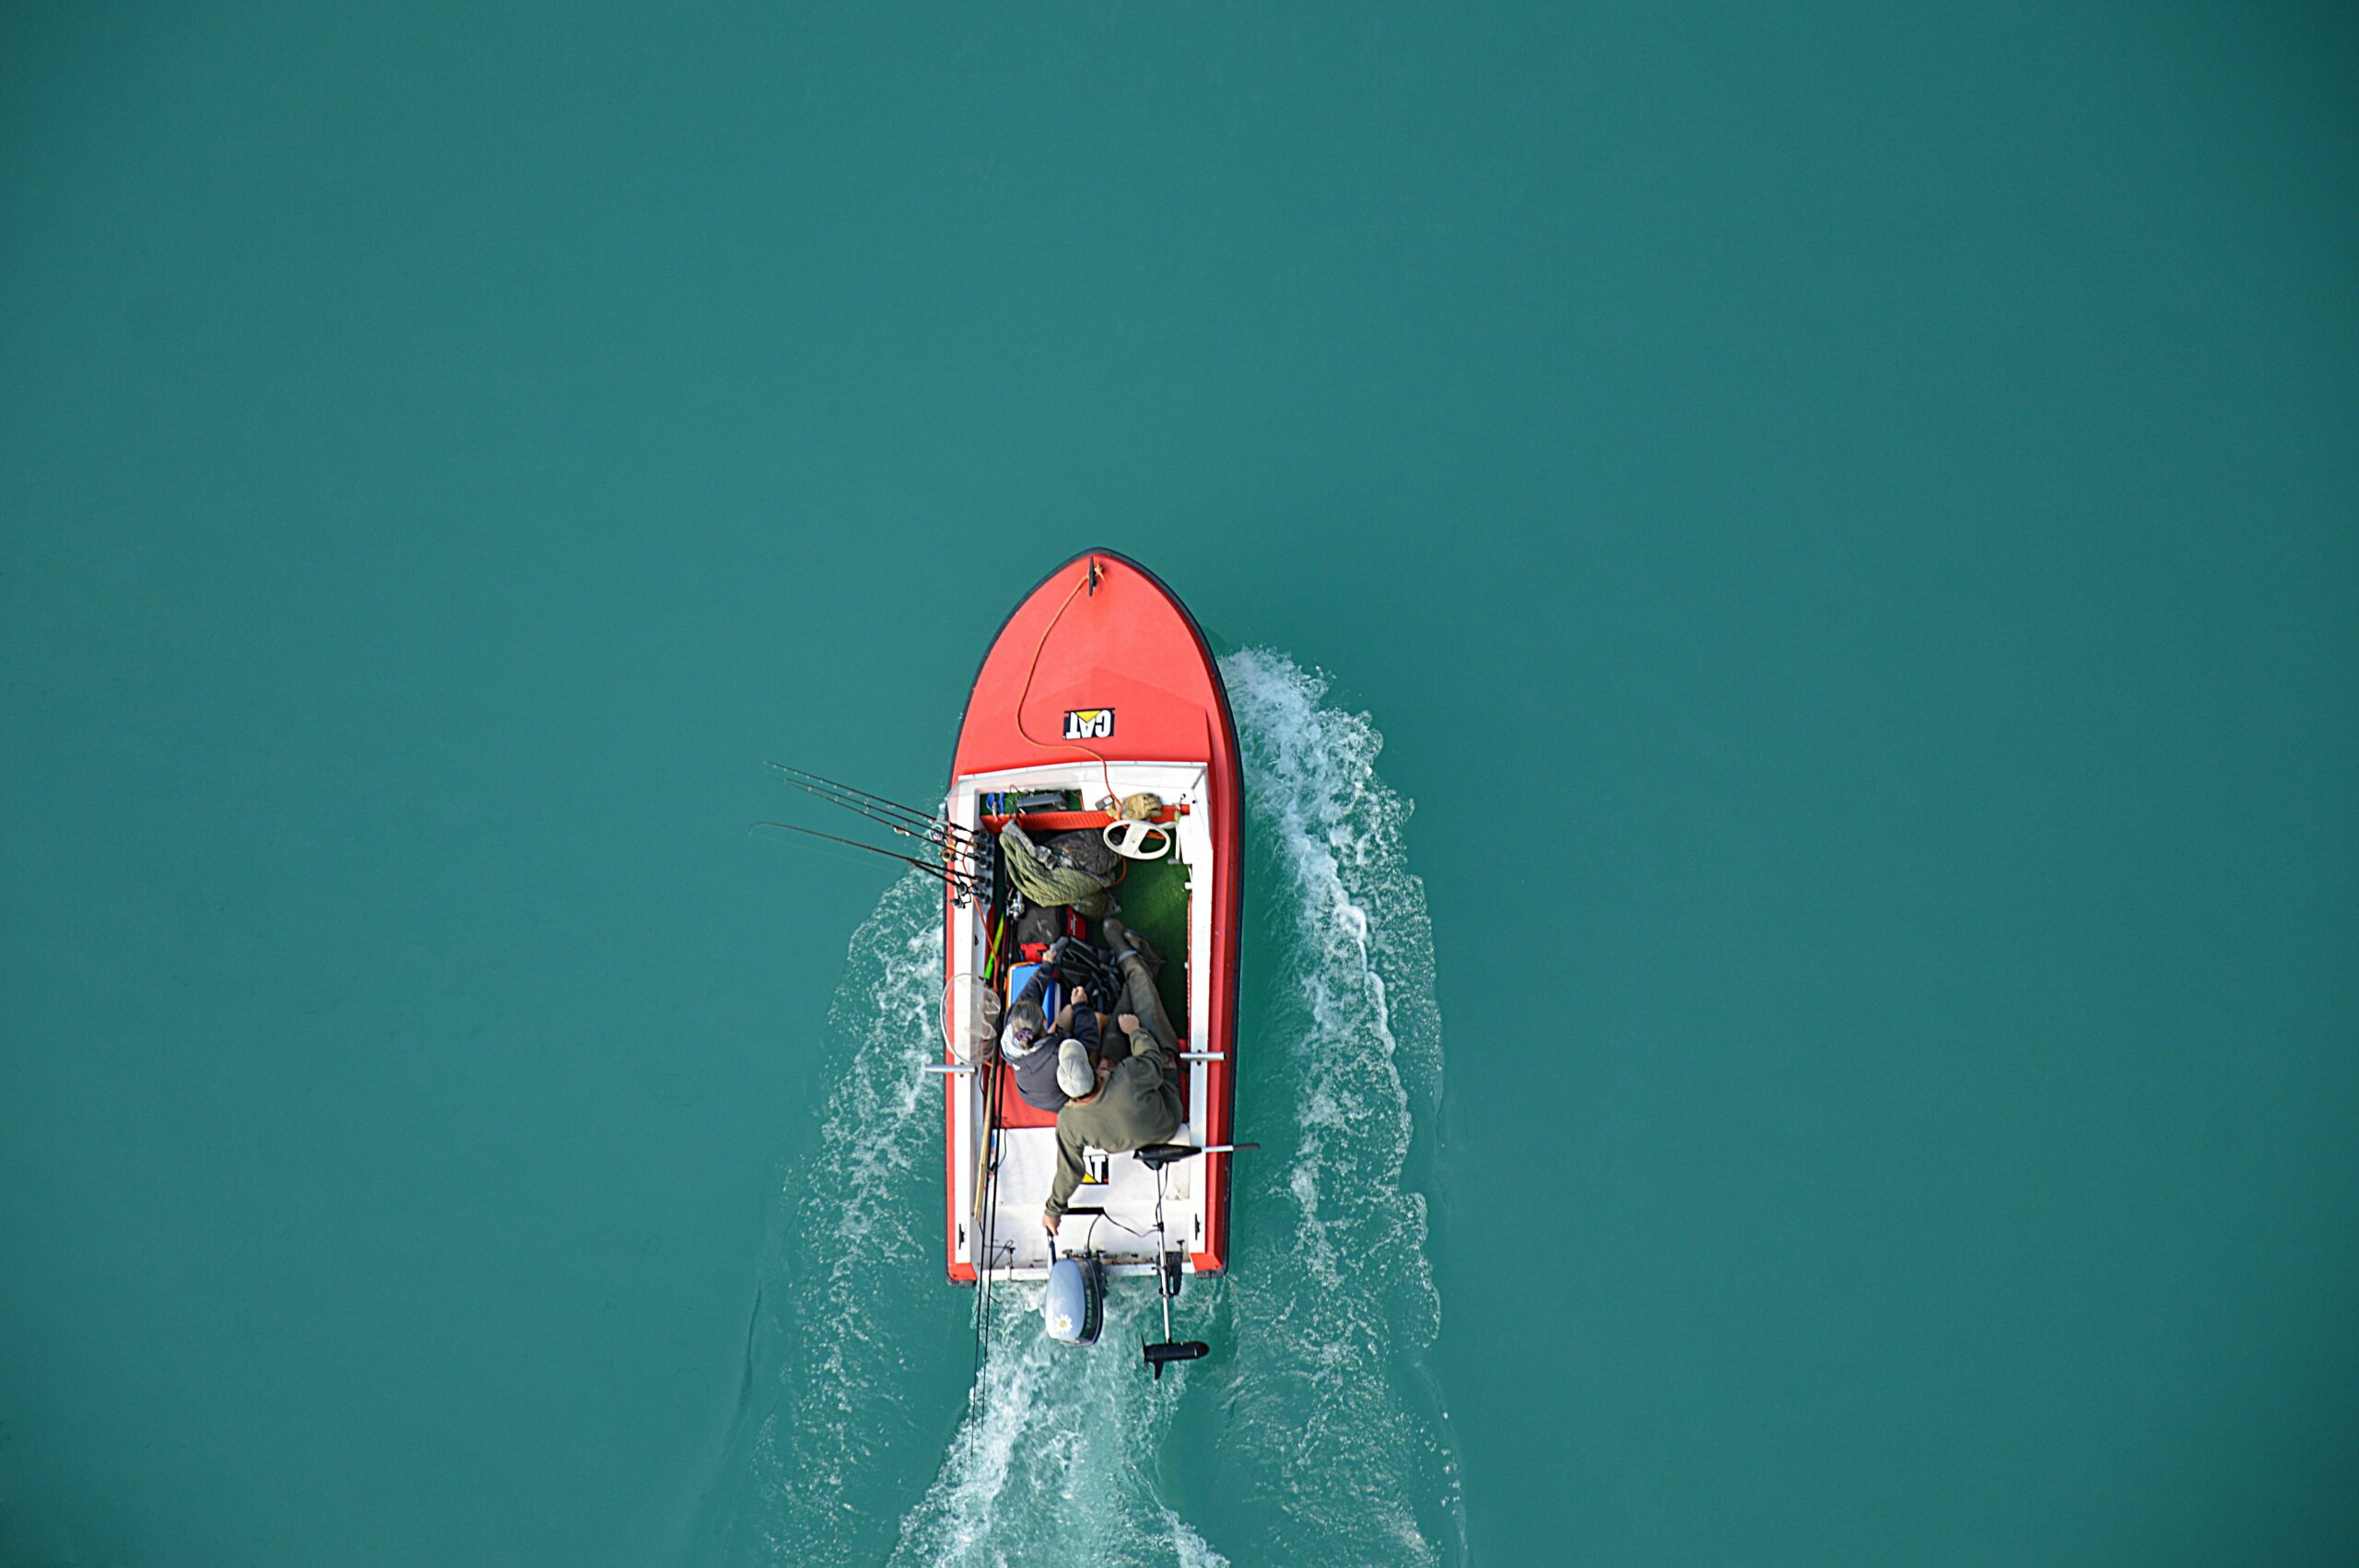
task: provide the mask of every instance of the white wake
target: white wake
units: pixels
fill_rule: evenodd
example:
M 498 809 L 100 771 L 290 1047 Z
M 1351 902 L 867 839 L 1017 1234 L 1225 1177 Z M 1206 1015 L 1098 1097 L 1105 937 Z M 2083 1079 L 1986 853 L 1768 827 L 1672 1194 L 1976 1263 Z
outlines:
M 1438 1329 L 1440 1304 L 1427 1256 L 1426 1199 L 1403 1182 L 1419 1110 L 1431 1118 L 1440 1089 L 1441 1045 L 1431 926 L 1422 881 L 1409 871 L 1403 836 L 1412 807 L 1375 773 L 1383 738 L 1367 716 L 1326 705 L 1327 681 L 1275 653 L 1248 649 L 1222 661 L 1243 751 L 1255 864 L 1248 897 L 1265 902 L 1251 929 L 1271 934 L 1254 1015 L 1240 1034 L 1261 1059 L 1245 1058 L 1240 1119 L 1276 1152 L 1238 1163 L 1238 1205 L 1253 1212 L 1230 1284 L 1238 1376 L 1230 1413 L 1238 1459 L 1225 1471 L 1258 1503 L 1274 1561 L 1427 1562 L 1464 1557 L 1462 1507 L 1447 1422 L 1420 1358 Z

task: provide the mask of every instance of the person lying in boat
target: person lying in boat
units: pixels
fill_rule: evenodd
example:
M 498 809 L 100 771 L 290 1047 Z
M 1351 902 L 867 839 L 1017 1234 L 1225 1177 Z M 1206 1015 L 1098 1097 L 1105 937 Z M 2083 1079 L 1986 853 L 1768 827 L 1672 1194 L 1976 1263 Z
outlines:
M 1103 926 L 1107 945 L 1115 951 L 1124 980 L 1119 1027 L 1128 1047 L 1116 1061 L 1095 1064 L 1076 1040 L 1059 1046 L 1058 1084 L 1067 1096 L 1057 1120 L 1058 1164 L 1043 1217 L 1046 1229 L 1054 1234 L 1085 1172 L 1085 1149 L 1125 1153 L 1169 1140 L 1182 1123 L 1177 1039 L 1163 1013 L 1140 938 L 1110 916 Z
M 1012 1068 L 1019 1095 L 1028 1105 L 1044 1111 L 1059 1112 L 1070 1095 L 1060 1084 L 1060 1053 L 1065 1041 L 1076 1041 L 1092 1059 L 1099 1053 L 1099 1027 L 1097 1012 L 1088 1004 L 1086 988 L 1074 986 L 1054 1021 L 1045 1019 L 1041 1003 L 1051 973 L 1046 965 L 1037 968 L 1010 1009 L 1000 1040 L 1000 1053 Z

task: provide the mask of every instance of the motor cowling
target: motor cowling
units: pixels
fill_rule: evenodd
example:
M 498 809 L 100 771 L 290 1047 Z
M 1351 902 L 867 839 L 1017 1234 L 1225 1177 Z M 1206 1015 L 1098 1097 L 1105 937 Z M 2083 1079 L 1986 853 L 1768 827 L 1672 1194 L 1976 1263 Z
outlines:
M 1094 1344 L 1099 1336 L 1103 1319 L 1104 1270 L 1097 1258 L 1070 1256 L 1056 1259 L 1050 1270 L 1043 1300 L 1043 1314 L 1048 1336 L 1056 1341 L 1085 1346 Z

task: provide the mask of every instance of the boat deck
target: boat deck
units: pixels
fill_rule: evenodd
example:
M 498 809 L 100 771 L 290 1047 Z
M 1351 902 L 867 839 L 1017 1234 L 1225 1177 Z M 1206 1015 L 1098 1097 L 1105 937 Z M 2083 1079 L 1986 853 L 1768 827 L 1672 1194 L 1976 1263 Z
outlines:
M 1023 1103 L 1004 1065 L 951 1080 L 949 1138 L 953 1261 L 1004 1278 L 1041 1278 L 1050 1259 L 1040 1213 L 1056 1168 L 1055 1116 Z M 1210 938 L 1210 912 L 1196 902 L 1197 860 L 1210 853 L 1201 802 L 1205 775 L 1202 767 L 1117 763 L 1112 769 L 1118 790 L 1148 789 L 1184 809 L 1174 825 L 1174 850 L 1161 860 L 1128 862 L 1112 891 L 1122 922 L 1140 933 L 1164 961 L 1156 981 L 1158 997 L 1183 1050 L 1191 1050 L 1203 1027 L 1205 1000 L 1191 986 L 1195 966 Z M 1144 1271 L 1156 1258 L 1156 1175 L 1129 1153 L 1092 1154 L 1093 1176 L 1070 1199 L 1075 1209 L 1102 1208 L 1105 1213 L 1069 1215 L 1060 1235 L 1062 1247 L 1092 1246 L 1114 1272 Z M 1162 1234 L 1168 1245 L 1194 1257 L 1205 1247 L 1207 1223 L 1201 1157 L 1168 1166 L 1161 1182 Z M 958 783 L 950 801 L 953 818 L 988 828 L 979 798 L 1005 789 L 1052 789 L 1097 781 L 1097 772 L 1053 767 Z M 1180 1086 L 1186 1117 L 1173 1142 L 1209 1142 L 1205 1114 L 1208 1062 L 1182 1062 Z M 982 924 L 968 908 L 952 910 L 951 952 L 964 956 L 963 972 L 980 975 L 988 965 Z M 986 1113 L 991 1080 L 1000 1078 L 996 1121 Z M 993 971 L 992 987 L 1006 1000 L 1007 975 Z M 953 1057 L 965 1061 L 968 1041 L 953 1038 Z M 1064 828 L 1068 813 L 1039 825 Z M 1091 944 L 1103 948 L 1092 920 Z

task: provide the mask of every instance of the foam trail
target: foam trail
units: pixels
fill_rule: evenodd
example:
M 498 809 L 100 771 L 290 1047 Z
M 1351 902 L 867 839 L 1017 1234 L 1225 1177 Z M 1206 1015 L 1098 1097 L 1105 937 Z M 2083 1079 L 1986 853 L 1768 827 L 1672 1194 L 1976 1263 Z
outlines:
M 816 1149 L 787 1180 L 748 1348 L 747 1398 L 725 1468 L 748 1482 L 750 1508 L 717 1497 L 696 1562 L 874 1562 L 890 1538 L 867 1504 L 877 1474 L 906 1469 L 936 1402 L 929 1387 L 915 1409 L 907 1391 L 921 1382 L 887 1305 L 939 1286 L 939 1232 L 929 1224 L 921 1160 L 938 1156 L 939 1082 L 921 1070 L 937 1053 L 943 930 L 940 884 L 914 872 L 889 889 L 851 941 L 845 977 L 832 1003 L 821 1048 L 829 1089 Z
M 1227 1562 L 1156 1493 L 1155 1464 L 1181 1392 L 1182 1378 L 1151 1382 L 1132 1348 L 1145 1339 L 1154 1297 L 1126 1280 L 1109 1291 L 1101 1340 L 1086 1352 L 1052 1344 L 1039 1329 L 1039 1288 L 1004 1290 L 997 1305 L 1010 1318 L 970 1401 L 967 1419 L 933 1488 L 905 1520 L 894 1563 L 982 1568 L 1050 1561 L 1152 1568 L 1156 1565 L 1209 1568 Z
M 1284 1064 L 1246 1057 L 1239 1120 L 1270 1145 L 1259 1158 L 1238 1161 L 1238 1203 L 1269 1223 L 1244 1223 L 1229 1295 L 1238 1376 L 1229 1425 L 1237 1458 L 1224 1477 L 1254 1498 L 1271 1560 L 1422 1563 L 1465 1557 L 1462 1504 L 1446 1418 L 1420 1357 L 1438 1329 L 1439 1300 L 1426 1251 L 1426 1199 L 1403 1182 L 1418 1105 L 1430 1111 L 1438 1095 L 1441 1058 L 1431 928 L 1422 881 L 1408 871 L 1402 835 L 1412 806 L 1375 775 L 1382 738 L 1367 717 L 1323 705 L 1328 683 L 1273 652 L 1249 648 L 1221 661 L 1244 750 L 1256 924 L 1273 938 L 1247 965 L 1262 970 L 1242 1050 L 1283 1054 Z
M 1223 1568 L 1227 1562 L 1156 1495 L 1155 1462 L 1186 1378 L 1148 1379 L 1136 1355 L 1156 1304 L 1132 1281 L 1109 1293 L 1101 1344 L 1090 1352 L 1052 1345 L 1039 1330 L 1038 1286 L 997 1291 L 992 1356 L 968 1394 L 966 1421 L 945 1451 L 933 1423 L 967 1368 L 965 1336 L 944 1339 L 950 1319 L 963 1323 L 974 1298 L 940 1284 L 939 1082 L 921 1071 L 937 1052 L 942 930 L 940 886 L 914 873 L 888 892 L 855 935 L 824 1037 L 829 1092 L 815 1152 L 789 1178 L 765 1273 L 779 1277 L 757 1306 L 746 1370 L 747 1403 L 689 1561 L 695 1563 L 793 1563 L 1012 1564 L 1048 1561 Z M 876 1511 L 896 1480 L 933 1471 L 933 1480 L 902 1518 Z

